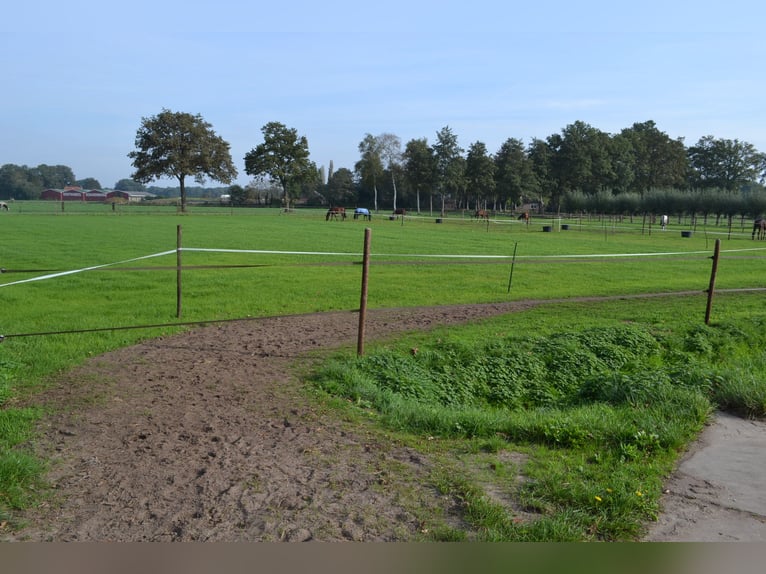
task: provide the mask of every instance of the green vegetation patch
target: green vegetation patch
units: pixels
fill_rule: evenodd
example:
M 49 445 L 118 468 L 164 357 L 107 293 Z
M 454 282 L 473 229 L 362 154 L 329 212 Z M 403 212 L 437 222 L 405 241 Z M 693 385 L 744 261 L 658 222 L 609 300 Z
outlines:
M 522 470 L 527 480 L 508 494 L 517 502 L 511 506 L 499 504 L 444 456 L 445 469 L 433 480 L 439 489 L 459 501 L 465 532 L 437 525 L 432 529 L 445 539 L 513 540 L 630 540 L 639 537 L 643 524 L 657 516 L 662 482 L 680 452 L 699 432 L 711 411 L 718 407 L 751 416 L 765 416 L 766 406 L 762 317 L 745 322 L 731 320 L 714 326 L 680 325 L 672 330 L 649 323 L 614 323 L 555 333 L 486 336 L 486 331 L 456 328 L 447 336 L 416 337 L 382 346 L 363 357 L 337 357 L 323 366 L 312 379 L 319 388 L 377 416 L 382 425 L 415 437 L 469 444 L 480 442 L 499 452 L 520 449 L 533 452 Z M 519 505 L 536 516 L 533 520 L 519 519 Z
M 31 423 L 39 418 L 41 410 L 33 408 L 0 408 L 0 520 L 4 509 L 19 509 L 24 507 L 37 496 L 36 490 L 42 485 L 41 475 L 45 464 L 37 458 L 15 447 L 32 438 Z

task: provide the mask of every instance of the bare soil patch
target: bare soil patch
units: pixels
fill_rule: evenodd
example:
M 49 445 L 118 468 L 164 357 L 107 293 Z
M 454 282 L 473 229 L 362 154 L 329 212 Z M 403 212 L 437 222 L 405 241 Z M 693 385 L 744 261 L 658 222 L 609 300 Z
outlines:
M 359 424 L 351 424 L 324 410 L 304 392 L 298 373 L 319 351 L 356 343 L 358 312 L 338 312 L 221 323 L 104 354 L 61 376 L 38 400 L 52 407 L 53 414 L 42 422 L 35 449 L 52 462 L 48 478 L 55 490 L 52 499 L 18 517 L 28 526 L 14 533 L 0 531 L 3 540 L 58 541 L 387 541 L 416 539 L 424 530 L 424 519 L 432 511 L 448 516 L 452 505 L 427 484 L 430 461 L 425 456 Z M 405 331 L 459 323 L 534 306 L 532 302 L 367 311 L 367 340 Z

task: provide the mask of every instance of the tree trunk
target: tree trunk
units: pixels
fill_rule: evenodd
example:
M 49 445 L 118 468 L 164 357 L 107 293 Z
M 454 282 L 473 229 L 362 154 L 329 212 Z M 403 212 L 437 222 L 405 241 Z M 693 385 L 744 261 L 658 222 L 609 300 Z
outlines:
M 185 176 L 181 175 L 182 176 L 178 176 L 179 182 L 180 192 L 181 208 L 181 212 L 184 213 L 186 212 L 186 201 L 185 180 Z
M 397 205 L 397 191 L 395 182 L 395 178 L 392 169 L 391 178 L 392 176 L 393 196 L 393 206 L 395 212 Z

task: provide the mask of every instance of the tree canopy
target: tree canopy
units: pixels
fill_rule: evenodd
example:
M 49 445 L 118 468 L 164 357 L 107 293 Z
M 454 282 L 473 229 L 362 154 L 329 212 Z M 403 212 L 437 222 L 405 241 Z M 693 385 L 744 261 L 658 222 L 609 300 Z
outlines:
M 133 180 L 140 183 L 147 183 L 157 178 L 170 177 L 177 179 L 180 187 L 181 211 L 186 212 L 186 196 L 185 181 L 187 177 L 193 177 L 198 184 L 202 185 L 207 177 L 229 185 L 238 173 L 231 159 L 229 144 L 214 132 L 211 125 L 200 116 L 182 112 L 173 112 L 164 108 L 159 114 L 143 119 L 135 140 L 136 149 L 128 154 L 136 171 L 132 176 Z
M 100 183 L 97 179 L 93 178 L 87 178 L 80 180 L 78 180 L 74 183 L 84 189 L 91 189 L 100 190 L 102 187 Z
M 126 177 L 117 181 L 114 185 L 114 190 L 128 191 L 141 192 L 146 191 L 146 187 L 142 184 Z
M 449 126 L 444 126 L 437 134 L 437 140 L 433 146 L 433 150 L 436 163 L 436 187 L 442 198 L 441 212 L 444 216 L 445 206 L 445 199 L 448 194 L 458 194 L 463 187 L 465 171 L 465 160 L 462 155 L 464 150 L 458 144 L 458 139 Z
M 355 169 L 363 185 L 373 188 L 373 207 L 376 212 L 378 209 L 378 192 L 377 183 L 384 170 L 381 145 L 379 140 L 371 134 L 367 133 L 364 138 L 358 145 L 358 149 L 361 155 L 360 159 L 355 165 Z
M 700 188 L 717 188 L 729 191 L 735 190 L 746 182 L 753 181 L 763 173 L 765 159 L 763 154 L 757 152 L 752 144 L 737 140 L 717 139 L 709 135 L 701 138 L 696 145 L 689 148 L 688 153 L 694 175 L 694 183 Z
M 41 192 L 46 189 L 62 189 L 68 185 L 74 185 L 76 180 L 72 168 L 62 165 L 51 165 L 41 164 L 35 167 L 21 166 L 10 164 L 5 164 L 0 169 L 0 198 L 7 199 L 13 198 L 22 200 L 39 198 Z
M 313 162 L 309 159 L 310 155 L 307 138 L 303 136 L 298 136 L 297 129 L 289 128 L 280 122 L 270 122 L 261 128 L 264 141 L 247 153 L 244 159 L 245 163 L 245 172 L 249 175 L 262 179 L 269 178 L 279 183 L 282 189 L 284 206 L 290 208 L 291 199 L 299 194 L 303 186 L 316 184 L 319 180 L 319 172 Z
M 418 213 L 420 210 L 420 193 L 428 190 L 430 198 L 436 176 L 436 161 L 433 150 L 429 145 L 426 138 L 411 140 L 407 143 L 403 154 L 404 166 L 404 176 L 409 186 L 415 190 L 417 207 Z

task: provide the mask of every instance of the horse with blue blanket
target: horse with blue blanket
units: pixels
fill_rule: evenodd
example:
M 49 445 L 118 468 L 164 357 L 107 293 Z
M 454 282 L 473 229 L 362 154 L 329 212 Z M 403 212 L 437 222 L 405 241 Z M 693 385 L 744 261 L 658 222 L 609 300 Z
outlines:
M 365 220 L 371 221 L 371 214 L 368 208 L 356 208 L 354 212 L 353 218 L 356 220 L 357 219 L 361 216 Z

